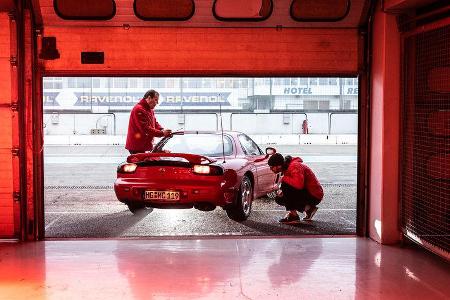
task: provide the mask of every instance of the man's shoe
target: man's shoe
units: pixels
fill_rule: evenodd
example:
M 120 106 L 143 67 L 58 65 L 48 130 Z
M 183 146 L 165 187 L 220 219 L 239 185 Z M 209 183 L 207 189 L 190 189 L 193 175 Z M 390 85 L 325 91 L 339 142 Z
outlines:
M 309 209 L 310 210 L 305 211 L 306 215 L 303 219 L 305 221 L 307 221 L 312 220 L 313 216 L 314 216 L 318 209 L 318 207 L 313 207 Z
M 287 224 L 291 224 L 298 223 L 300 222 L 300 218 L 299 215 L 295 215 L 289 214 L 287 216 L 279 220 L 280 223 Z

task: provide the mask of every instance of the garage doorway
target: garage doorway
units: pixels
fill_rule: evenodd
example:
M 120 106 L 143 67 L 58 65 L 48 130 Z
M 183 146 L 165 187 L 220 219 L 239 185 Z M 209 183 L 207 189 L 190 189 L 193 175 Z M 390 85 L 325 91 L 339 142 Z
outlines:
M 258 236 L 320 234 L 356 234 L 358 121 L 358 78 L 326 77 L 246 78 L 230 77 L 45 77 L 43 81 L 44 125 L 44 186 L 45 234 L 47 238 L 187 236 Z M 117 165 L 126 160 L 129 153 L 124 147 L 131 108 L 140 100 L 148 89 L 156 89 L 160 94 L 160 101 L 155 110 L 158 123 L 173 130 L 206 130 L 210 131 L 231 130 L 245 133 L 263 150 L 267 147 L 275 147 L 281 154 L 301 157 L 316 174 L 324 188 L 325 196 L 313 221 L 300 223 L 294 226 L 279 224 L 278 220 L 285 214 L 284 209 L 268 197 L 255 199 L 250 217 L 241 223 L 230 220 L 221 208 L 206 212 L 190 209 L 148 209 L 133 215 L 125 205 L 118 201 L 113 190 Z

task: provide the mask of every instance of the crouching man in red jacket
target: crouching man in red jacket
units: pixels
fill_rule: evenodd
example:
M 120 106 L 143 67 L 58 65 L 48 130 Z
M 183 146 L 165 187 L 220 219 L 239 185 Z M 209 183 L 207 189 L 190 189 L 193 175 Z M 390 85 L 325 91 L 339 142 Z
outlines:
M 279 153 L 274 153 L 267 162 L 272 172 L 277 173 L 283 172 L 283 176 L 281 182 L 281 190 L 278 191 L 276 201 L 279 205 L 285 206 L 288 213 L 285 217 L 279 220 L 280 223 L 290 224 L 299 222 L 300 218 L 297 211 L 307 213 L 303 220 L 307 221 L 311 220 L 314 215 L 317 211 L 317 206 L 323 198 L 323 190 L 318 180 L 310 168 L 304 164 L 301 158 L 286 156 L 286 159 Z
M 153 139 L 156 137 L 164 137 L 171 134 L 171 130 L 164 130 L 160 124 L 156 120 L 153 110 L 158 103 L 159 99 L 159 93 L 154 90 L 148 90 L 145 94 L 143 98 L 134 106 L 131 112 L 129 122 L 125 148 L 129 150 L 130 154 L 141 153 L 152 150 L 153 148 Z

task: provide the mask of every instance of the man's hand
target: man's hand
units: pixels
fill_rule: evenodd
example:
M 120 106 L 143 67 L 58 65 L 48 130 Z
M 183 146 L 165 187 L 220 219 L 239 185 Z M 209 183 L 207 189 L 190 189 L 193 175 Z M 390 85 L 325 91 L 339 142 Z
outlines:
M 283 195 L 282 190 L 280 189 L 274 189 L 274 190 L 268 193 L 267 196 L 272 199 L 279 198 L 277 197 L 282 197 Z
M 162 130 L 164 138 L 165 137 L 166 137 L 170 135 L 171 135 L 172 131 L 173 130 L 167 129 L 163 130 Z

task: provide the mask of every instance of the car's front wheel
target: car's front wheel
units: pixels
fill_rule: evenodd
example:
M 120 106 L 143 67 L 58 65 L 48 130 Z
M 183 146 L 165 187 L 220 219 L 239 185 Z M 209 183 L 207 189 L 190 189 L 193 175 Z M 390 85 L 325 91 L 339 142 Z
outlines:
M 249 217 L 251 210 L 253 199 L 253 187 L 250 178 L 246 175 L 244 175 L 243 179 L 242 179 L 236 203 L 232 206 L 227 208 L 226 210 L 228 217 L 236 221 L 244 221 Z
M 144 209 L 145 209 L 145 204 L 140 203 L 136 203 L 130 202 L 131 203 L 127 203 L 127 205 L 130 211 L 134 214 L 135 214 Z

